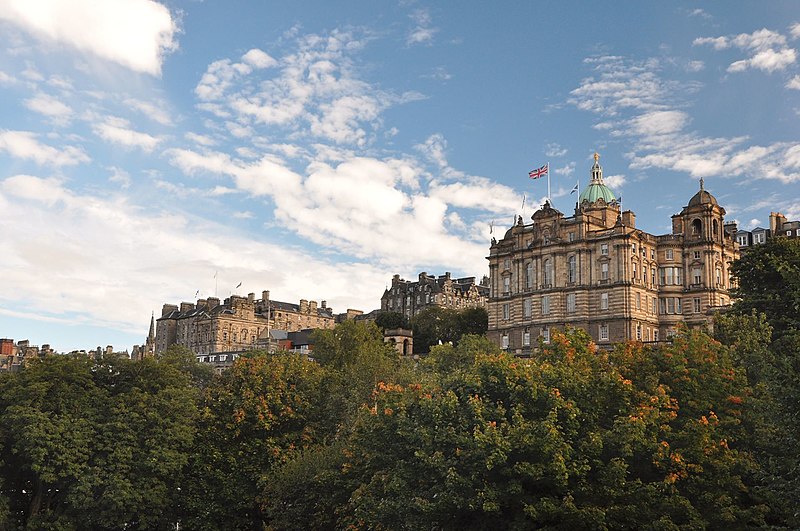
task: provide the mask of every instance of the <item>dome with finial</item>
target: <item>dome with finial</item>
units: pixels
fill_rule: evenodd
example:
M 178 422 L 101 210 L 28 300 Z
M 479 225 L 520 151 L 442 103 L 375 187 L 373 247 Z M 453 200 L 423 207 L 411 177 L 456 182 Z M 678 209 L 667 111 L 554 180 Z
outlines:
M 714 196 L 704 189 L 704 180 L 701 176 L 700 181 L 700 190 L 689 200 L 688 207 L 697 206 L 706 204 L 718 205 L 716 198 Z
M 594 153 L 594 163 L 591 169 L 591 180 L 589 186 L 581 192 L 578 202 L 582 204 L 584 200 L 593 203 L 601 198 L 607 203 L 618 201 L 613 192 L 604 184 L 602 174 L 602 168 L 599 164 L 599 153 Z

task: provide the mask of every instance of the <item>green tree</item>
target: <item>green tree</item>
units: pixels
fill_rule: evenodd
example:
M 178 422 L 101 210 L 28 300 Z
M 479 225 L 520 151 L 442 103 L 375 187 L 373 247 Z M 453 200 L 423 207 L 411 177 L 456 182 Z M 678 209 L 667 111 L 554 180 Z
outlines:
M 455 343 L 458 337 L 458 322 L 457 311 L 434 306 L 423 310 L 411 319 L 414 342 L 413 350 L 415 354 L 424 354 L 429 352 L 431 347 L 438 344 Z
M 776 336 L 780 336 L 790 329 L 800 330 L 800 239 L 772 238 L 762 245 L 753 246 L 738 260 L 732 265 L 732 273 L 739 284 L 734 293 L 738 298 L 733 308 L 739 313 L 747 315 L 753 312 L 764 314 L 772 327 Z
M 385 311 L 378 314 L 374 323 L 383 331 L 390 329 L 408 329 L 409 327 L 408 319 L 401 313 L 397 312 Z
M 684 332 L 670 347 L 653 351 L 632 343 L 610 353 L 598 352 L 585 333 L 577 331 L 565 335 L 555 334 L 538 359 L 518 359 L 504 353 L 454 355 L 457 347 L 434 348 L 430 364 L 443 367 L 436 382 L 378 384 L 371 405 L 364 407 L 343 446 L 310 454 L 282 472 L 282 486 L 292 497 L 273 496 L 274 510 L 291 510 L 295 527 L 307 527 L 323 521 L 326 527 L 362 529 L 460 529 L 601 528 L 656 529 L 763 526 L 765 507 L 753 495 L 749 481 L 753 465 L 742 423 L 748 387 L 744 374 L 736 369 L 726 348 L 699 333 Z
M 23 370 L 0 380 L 0 444 L 3 490 L 9 500 L 10 528 L 41 529 L 169 529 L 176 521 L 177 495 L 189 448 L 194 436 L 195 396 L 188 374 L 151 359 L 138 362 L 114 358 L 98 361 L 84 357 L 52 356 L 34 362 Z
M 465 335 L 485 335 L 488 329 L 488 314 L 485 308 L 469 308 L 458 312 L 458 337 L 460 338 Z
M 259 530 L 264 528 L 267 517 L 263 510 L 262 492 L 265 480 L 273 469 L 285 463 L 317 441 L 316 425 L 324 396 L 320 385 L 323 371 L 320 365 L 299 354 L 280 353 L 276 354 L 255 351 L 237 359 L 232 366 L 212 382 L 205 392 L 199 427 L 200 432 L 193 450 L 188 472 L 189 478 L 183 490 L 184 513 L 182 520 L 184 527 L 195 530 L 214 530 L 222 528 L 233 530 Z

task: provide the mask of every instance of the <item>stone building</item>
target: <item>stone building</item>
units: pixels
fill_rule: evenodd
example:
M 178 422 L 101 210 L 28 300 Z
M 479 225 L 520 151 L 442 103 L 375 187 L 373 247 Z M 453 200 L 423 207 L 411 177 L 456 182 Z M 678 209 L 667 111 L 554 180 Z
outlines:
M 790 221 L 782 214 L 778 212 L 771 212 L 769 220 L 769 228 L 757 227 L 750 230 L 735 230 L 736 240 L 740 247 L 740 251 L 744 253 L 750 248 L 756 245 L 764 244 L 767 240 L 775 237 L 800 238 L 800 220 Z
M 439 277 L 422 272 L 416 282 L 404 280 L 398 275 L 393 276 L 391 287 L 386 289 L 381 299 L 381 311 L 389 311 L 403 314 L 406 318 L 411 318 L 424 309 L 433 306 L 458 310 L 479 307 L 486 307 L 489 293 L 488 278 L 484 277 L 480 284 L 476 283 L 475 277 L 452 279 L 449 272 Z
M 681 321 L 691 327 L 707 325 L 713 309 L 730 304 L 730 264 L 738 255 L 738 247 L 731 232 L 724 230 L 724 210 L 700 182 L 700 189 L 680 212 L 672 217 L 672 234 L 654 235 L 635 228 L 635 213 L 621 210 L 619 201 L 603 181 L 599 155 L 595 154 L 589 186 L 581 193 L 573 215 L 567 217 L 547 203 L 532 215 L 532 223 L 524 224 L 521 217 L 499 242 L 493 239 L 489 254 L 491 292 L 488 303 L 489 337 L 503 348 L 519 354 L 529 354 L 541 335 L 546 343 L 553 328 L 584 328 L 598 345 L 627 340 L 656 341 L 672 336 Z
M 201 355 L 222 352 L 233 352 L 269 346 L 270 330 L 283 330 L 290 332 L 306 329 L 333 328 L 336 318 L 324 300 L 319 307 L 316 301 L 300 300 L 299 304 L 270 300 L 269 291 L 263 291 L 260 300 L 252 293 L 245 297 L 234 295 L 220 303 L 218 298 L 199 299 L 196 303 L 183 302 L 178 306 L 164 303 L 161 317 L 157 319 L 155 338 L 155 353 L 159 354 L 174 344 L 186 346 L 196 354 Z

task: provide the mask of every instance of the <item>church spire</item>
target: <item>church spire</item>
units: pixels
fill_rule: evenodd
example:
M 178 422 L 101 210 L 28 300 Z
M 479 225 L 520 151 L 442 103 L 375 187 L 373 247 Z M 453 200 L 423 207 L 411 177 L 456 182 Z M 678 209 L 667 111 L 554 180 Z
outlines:
M 154 316 L 154 312 L 151 312 L 151 320 L 148 337 L 147 339 L 149 344 L 151 342 L 155 339 L 155 331 Z

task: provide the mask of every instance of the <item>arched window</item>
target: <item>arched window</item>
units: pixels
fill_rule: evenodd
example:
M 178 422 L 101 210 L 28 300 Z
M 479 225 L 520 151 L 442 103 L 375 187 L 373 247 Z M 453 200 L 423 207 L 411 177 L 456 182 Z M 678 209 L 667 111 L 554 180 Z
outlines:
M 568 258 L 568 283 L 575 283 L 577 278 L 577 272 L 576 257 L 577 256 L 573 255 Z
M 721 234 L 719 232 L 719 225 L 717 220 L 716 219 L 712 221 L 713 233 L 713 238 L 715 239 L 719 239 L 719 240 L 723 239 Z
M 691 232 L 693 236 L 700 236 L 702 231 L 702 224 L 701 220 L 697 219 L 696 219 L 692 221 L 691 226 Z

